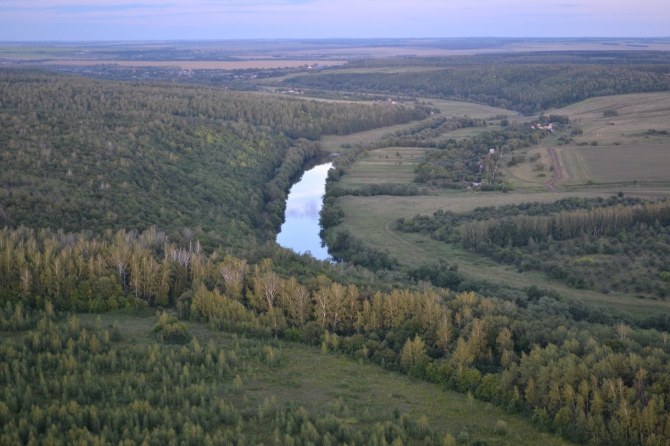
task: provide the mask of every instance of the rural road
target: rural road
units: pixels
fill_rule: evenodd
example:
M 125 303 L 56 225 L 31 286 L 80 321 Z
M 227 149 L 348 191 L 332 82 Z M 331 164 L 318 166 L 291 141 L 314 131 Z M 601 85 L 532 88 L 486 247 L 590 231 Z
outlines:
M 545 185 L 546 189 L 550 191 L 559 191 L 555 187 L 556 182 L 562 179 L 563 175 L 557 153 L 553 147 L 546 148 L 551 159 L 551 163 L 553 167 L 555 176 L 549 181 Z

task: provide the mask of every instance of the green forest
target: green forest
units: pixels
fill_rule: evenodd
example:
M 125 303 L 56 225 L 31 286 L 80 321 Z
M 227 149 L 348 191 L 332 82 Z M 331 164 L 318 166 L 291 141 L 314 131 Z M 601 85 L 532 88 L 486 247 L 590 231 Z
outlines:
M 332 229 L 345 217 L 339 197 L 417 196 L 480 184 L 483 195 L 509 192 L 501 157 L 538 144 L 547 134 L 528 124 L 493 118 L 445 117 L 424 105 L 330 102 L 184 83 L 120 82 L 43 71 L 2 69 L 0 73 L 0 425 L 0 444 L 247 445 L 492 445 L 525 444 L 662 445 L 670 442 L 670 314 L 660 313 L 637 317 L 584 302 L 546 287 L 517 288 L 469 278 L 443 258 L 410 270 L 385 251 L 368 245 L 353 231 Z M 670 290 L 670 203 L 619 196 L 479 208 L 467 213 L 446 212 L 396 220 L 396 229 L 426 236 L 523 271 L 539 271 L 576 289 L 596 289 L 606 294 L 633 289 L 643 299 L 665 299 Z M 321 73 L 285 81 L 310 88 L 458 98 L 531 113 L 602 94 L 668 90 L 667 66 L 662 57 L 623 55 L 620 64 L 588 64 L 581 55 L 544 55 L 530 65 L 518 54 L 507 62 L 451 62 L 435 71 L 392 74 Z M 411 414 L 392 387 L 385 391 L 394 403 L 359 400 L 366 390 L 339 378 L 310 407 L 288 390 L 299 388 L 295 368 L 308 367 L 293 359 L 319 356 L 377 370 L 460 395 L 459 424 L 441 424 L 437 408 L 422 415 Z M 343 135 L 404 124 L 371 142 L 342 145 L 329 174 L 321 217 L 322 233 L 336 262 L 322 261 L 277 246 L 274 238 L 283 220 L 288 190 L 310 160 L 327 155 L 325 136 Z M 387 147 L 416 147 L 426 151 L 408 184 L 377 183 L 355 188 L 339 184 L 357 158 Z M 553 122 L 567 139 L 568 117 L 542 114 L 538 122 Z M 482 426 L 474 405 L 496 415 L 494 422 Z M 478 129 L 476 136 L 454 139 L 449 133 L 466 128 Z M 406 63 L 405 58 L 386 62 L 355 62 L 362 67 Z M 517 419 L 526 420 L 525 432 L 510 426 Z M 628 65 L 638 56 L 645 65 Z
M 519 271 L 536 270 L 545 272 L 548 277 L 561 280 L 573 287 L 583 289 L 595 289 L 607 294 L 620 291 L 637 293 L 638 298 L 665 299 L 670 293 L 670 266 L 667 261 L 667 254 L 670 250 L 668 231 L 670 224 L 670 205 L 667 201 L 657 202 L 643 202 L 639 199 L 627 199 L 621 194 L 608 200 L 566 199 L 551 205 L 529 204 L 511 207 L 477 209 L 470 214 L 460 215 L 449 212 L 438 211 L 433 217 L 419 216 L 407 221 L 403 219 L 398 222 L 400 229 L 406 232 L 420 232 L 447 243 L 456 243 L 466 250 L 488 256 L 501 263 L 515 265 Z
M 3 234 L 3 301 L 7 303 L 0 324 L 4 330 L 34 330 L 24 336 L 24 347 L 4 345 L 2 352 L 5 400 L 2 410 L 6 438 L 42 438 L 103 433 L 111 440 L 126 437 L 125 428 L 138 439 L 144 430 L 158 427 L 167 435 L 176 415 L 152 407 L 179 404 L 180 391 L 161 394 L 160 388 L 178 380 L 195 418 L 181 419 L 182 427 L 221 436 L 222 445 L 240 430 L 218 430 L 212 416 L 237 418 L 235 410 L 205 397 L 209 385 L 196 373 L 217 373 L 213 363 L 225 368 L 220 353 L 210 352 L 191 357 L 189 350 L 167 351 L 144 364 L 146 353 L 113 352 L 113 332 L 79 332 L 72 316 L 67 331 L 50 319 L 66 310 L 98 312 L 121 307 L 143 307 L 155 302 L 174 306 L 182 319 L 207 322 L 212 328 L 263 339 L 279 338 L 313 345 L 429 381 L 504 407 L 508 412 L 525 414 L 541 427 L 575 441 L 596 444 L 646 444 L 664 439 L 670 422 L 666 404 L 669 390 L 667 383 L 667 321 L 614 319 L 607 311 L 589 307 L 546 290 L 530 289 L 525 296 L 501 293 L 496 297 L 483 297 L 471 292 L 398 288 L 386 292 L 368 284 L 342 284 L 323 275 L 301 280 L 277 269 L 270 258 L 251 265 L 244 259 L 178 251 L 157 256 L 150 231 L 134 239 L 120 232 L 111 240 L 79 240 L 59 242 L 57 234 L 34 235 L 23 230 Z M 186 325 L 162 315 L 155 330 L 164 342 L 189 342 Z M 89 377 L 95 372 L 117 373 L 132 368 L 143 381 L 128 382 L 118 389 Z M 143 419 L 117 412 L 114 405 L 126 406 L 132 402 L 130 414 L 138 410 Z M 177 373 L 175 363 L 189 363 L 197 375 Z M 94 407 L 95 395 L 112 394 L 105 406 Z M 237 376 L 234 369 L 222 374 L 230 379 Z M 70 408 L 52 405 L 65 400 Z M 662 330 L 644 327 L 656 322 Z M 263 348 L 266 359 L 272 355 Z
M 551 108 L 558 108 L 592 97 L 620 94 L 665 91 L 670 89 L 669 68 L 667 63 L 651 65 L 598 65 L 553 63 L 493 64 L 476 64 L 473 60 L 469 65 L 438 69 L 390 73 L 380 72 L 361 73 L 357 72 L 340 73 L 336 71 L 291 77 L 283 81 L 286 86 L 336 91 L 378 93 L 470 101 L 513 110 L 527 115 L 536 114 Z
M 5 70 L 0 73 L 0 137 L 2 169 L 0 173 L 0 220 L 4 226 L 60 229 L 69 232 L 132 229 L 142 231 L 152 226 L 159 227 L 174 239 L 199 240 L 210 250 L 223 243 L 230 245 L 253 242 L 259 236 L 272 238 L 283 220 L 283 201 L 291 179 L 299 173 L 305 161 L 320 152 L 317 140 L 324 134 L 343 134 L 412 121 L 426 116 L 421 112 L 403 107 L 331 104 L 231 92 L 207 87 L 161 84 L 123 83 L 44 73 Z

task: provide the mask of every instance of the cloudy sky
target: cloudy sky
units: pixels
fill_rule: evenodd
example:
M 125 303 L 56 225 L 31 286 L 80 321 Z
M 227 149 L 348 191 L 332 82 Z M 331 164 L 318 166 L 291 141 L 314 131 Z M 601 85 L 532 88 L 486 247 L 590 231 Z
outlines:
M 590 37 L 670 37 L 670 0 L 558 0 L 554 1 L 518 0 L 190 0 L 142 0 L 137 3 L 127 0 L 0 0 L 0 40 L 104 40 L 277 38 L 380 37 Z

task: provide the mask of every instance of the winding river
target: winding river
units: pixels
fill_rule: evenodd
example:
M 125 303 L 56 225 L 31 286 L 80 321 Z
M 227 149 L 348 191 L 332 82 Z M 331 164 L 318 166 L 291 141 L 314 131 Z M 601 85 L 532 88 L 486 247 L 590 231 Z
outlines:
M 319 214 L 323 204 L 322 199 L 325 192 L 325 186 L 328 170 L 332 167 L 332 163 L 326 163 L 314 167 L 304 172 L 300 180 L 290 188 L 288 197 L 284 223 L 277 237 L 277 243 L 298 253 L 310 252 L 312 256 L 320 260 L 326 260 L 330 258 L 326 247 L 322 245 L 322 241 L 320 237 Z

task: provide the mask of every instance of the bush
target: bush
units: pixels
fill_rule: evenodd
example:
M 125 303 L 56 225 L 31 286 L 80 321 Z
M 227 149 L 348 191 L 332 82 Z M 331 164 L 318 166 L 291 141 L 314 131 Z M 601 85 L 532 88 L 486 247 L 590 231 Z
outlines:
M 454 446 L 456 445 L 456 441 L 452 435 L 448 434 L 445 437 L 443 442 L 443 446 Z
M 457 442 L 460 444 L 465 444 L 469 443 L 470 437 L 468 432 L 464 429 L 462 430 L 461 430 L 457 438 Z
M 603 112 L 603 116 L 606 117 L 611 117 L 618 116 L 618 112 L 615 110 L 613 110 L 609 109 L 611 110 L 606 110 Z
M 495 425 L 494 430 L 495 434 L 503 436 L 508 434 L 509 430 L 508 426 L 506 422 L 502 420 L 498 420 Z
M 189 340 L 188 329 L 186 325 L 182 322 L 178 322 L 170 324 L 163 327 L 163 329 L 159 336 L 164 342 L 169 343 L 186 344 Z
M 169 316 L 164 310 L 162 314 L 158 315 L 159 321 L 153 330 L 158 336 L 159 340 L 168 343 L 174 343 L 183 344 L 189 342 L 188 328 L 185 323 L 178 321 L 176 317 Z

